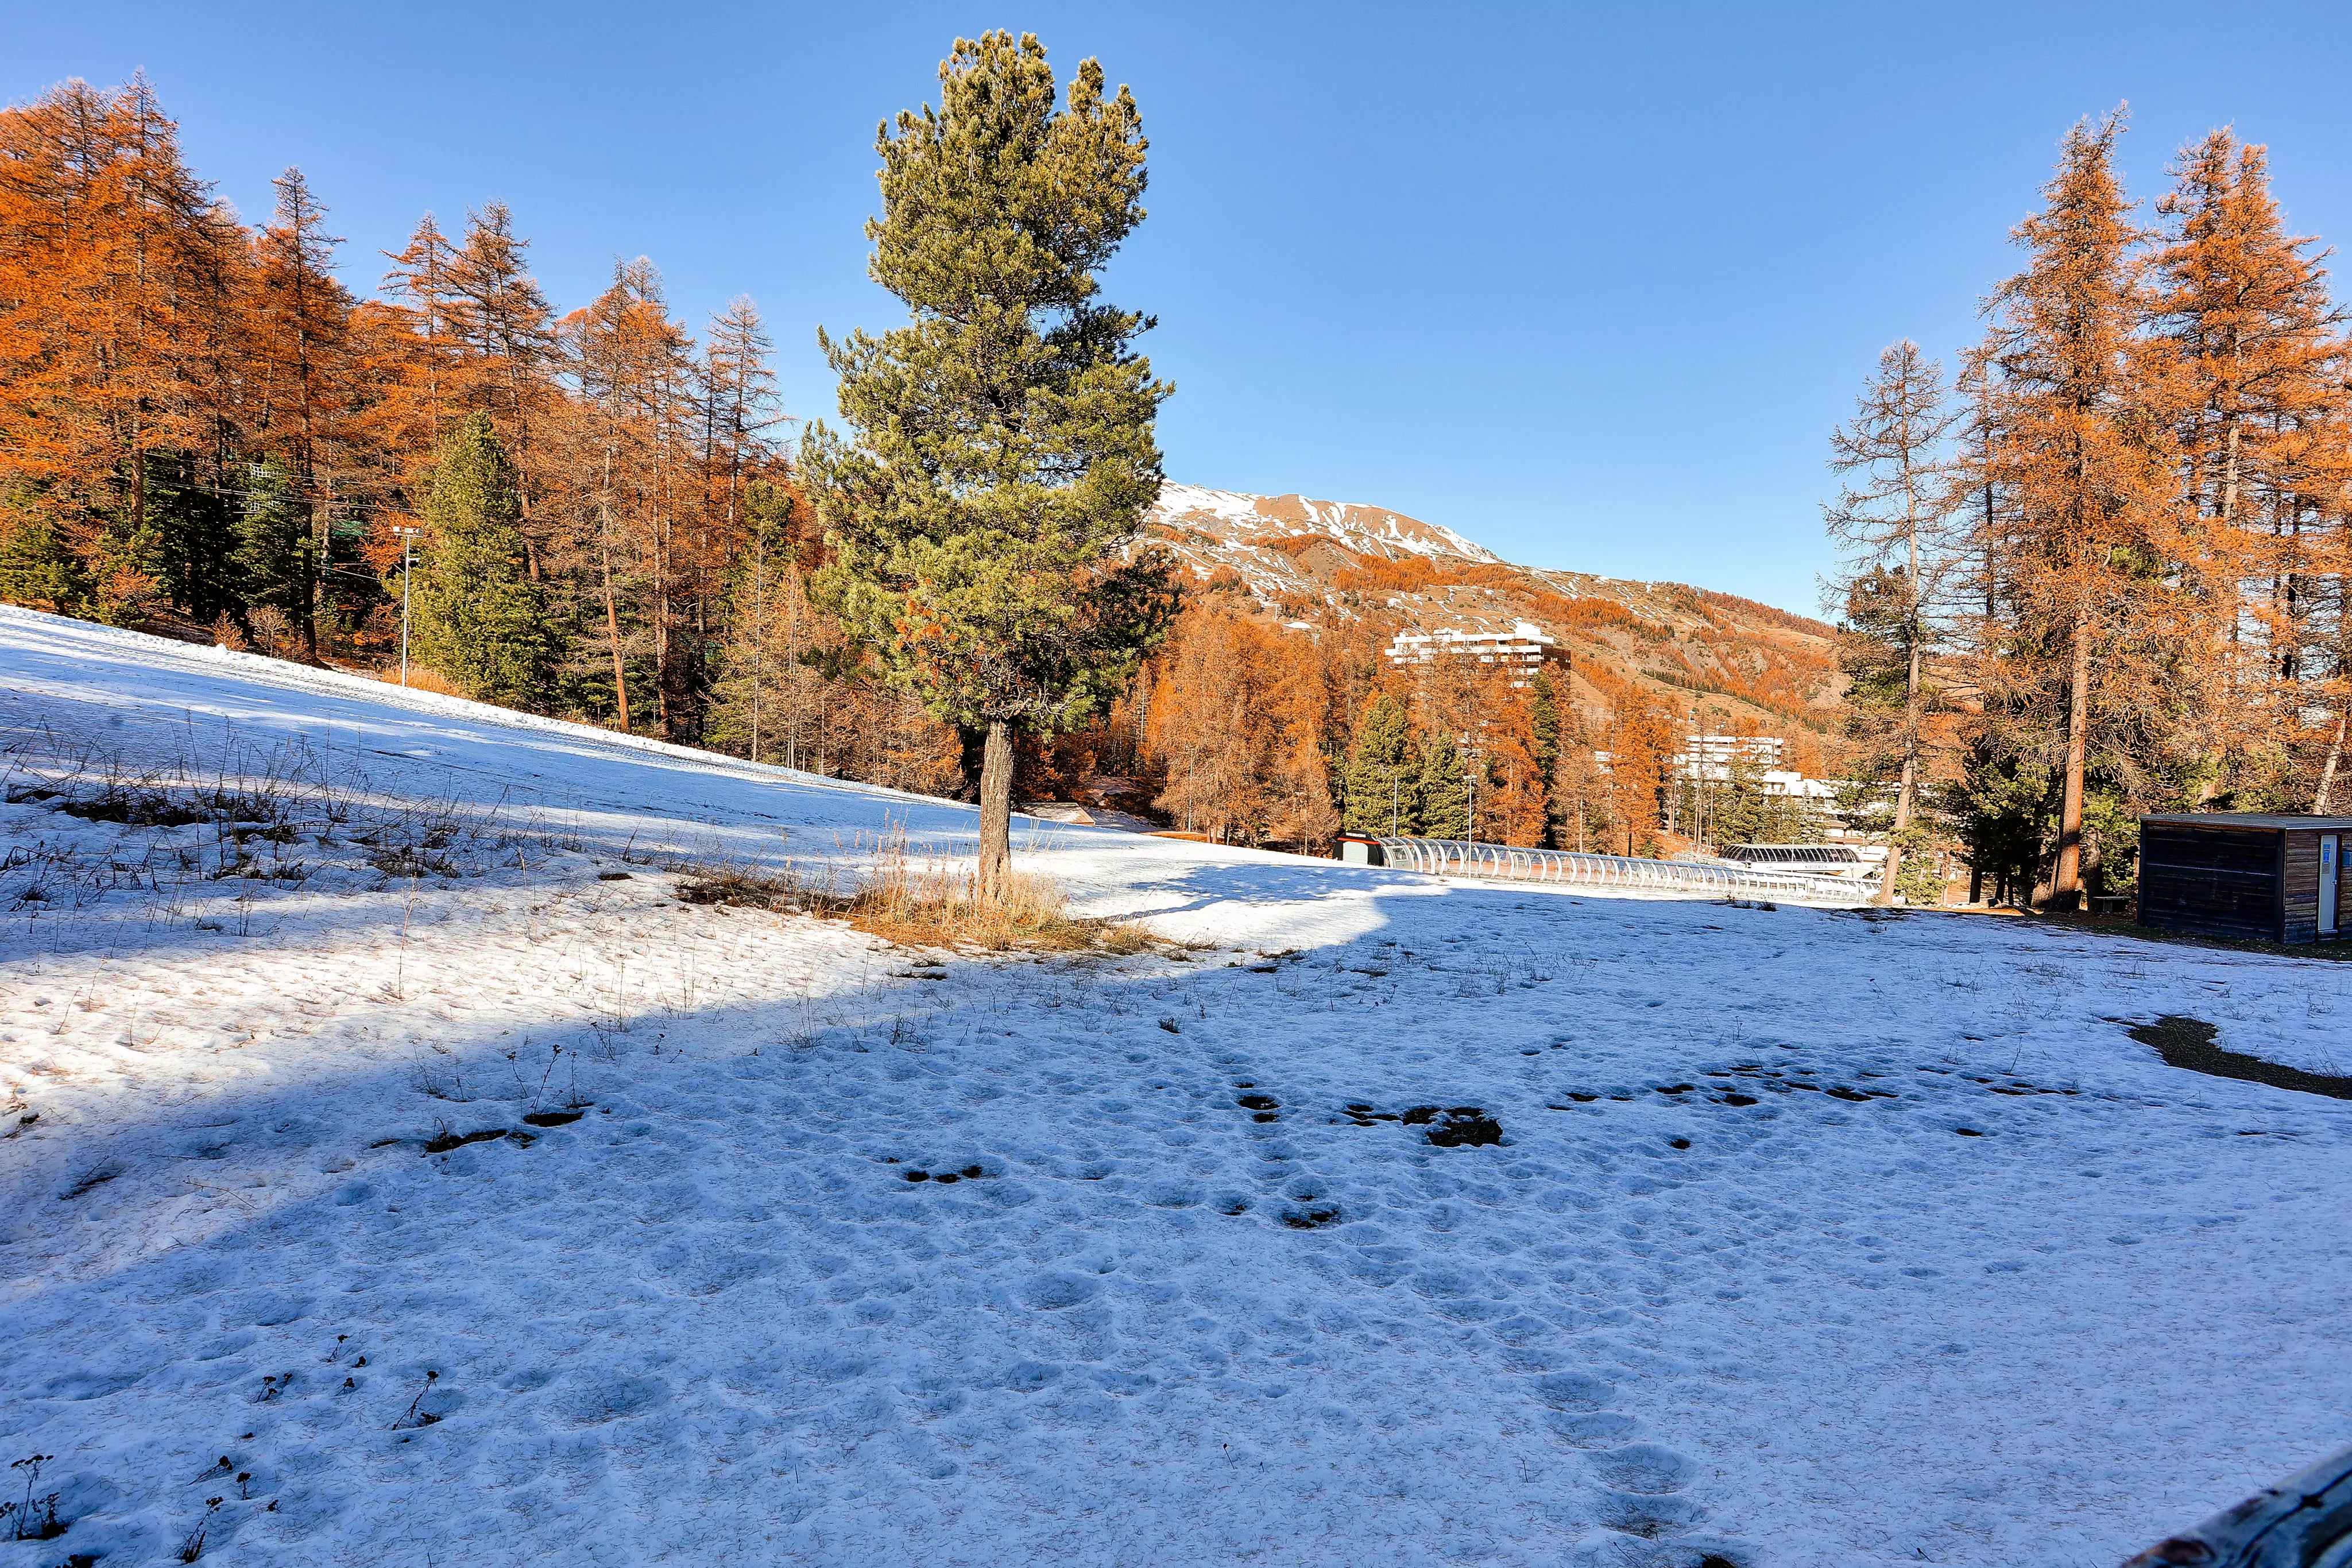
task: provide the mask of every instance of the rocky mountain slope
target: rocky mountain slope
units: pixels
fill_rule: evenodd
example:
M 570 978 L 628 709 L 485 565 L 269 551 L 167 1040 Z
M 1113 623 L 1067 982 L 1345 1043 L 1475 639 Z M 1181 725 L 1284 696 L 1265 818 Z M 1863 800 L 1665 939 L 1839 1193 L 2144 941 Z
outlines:
M 1223 491 L 1171 483 L 1148 518 L 1147 537 L 1171 553 L 1197 585 L 1228 590 L 1302 631 L 1328 618 L 1370 622 L 1381 630 L 1506 629 L 1521 620 L 1534 622 L 1570 650 L 1579 696 L 1597 706 L 1612 676 L 1667 695 L 1727 727 L 1743 719 L 1802 747 L 1833 735 L 1843 709 L 1831 626 L 1733 595 L 1672 582 L 1645 582 L 1516 565 L 1452 529 L 1374 506 Z

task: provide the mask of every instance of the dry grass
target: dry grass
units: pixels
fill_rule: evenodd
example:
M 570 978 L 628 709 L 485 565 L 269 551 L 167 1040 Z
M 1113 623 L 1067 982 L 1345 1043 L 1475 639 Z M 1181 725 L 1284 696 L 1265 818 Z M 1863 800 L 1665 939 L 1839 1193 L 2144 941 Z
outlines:
M 406 685 L 409 689 L 465 698 L 470 695 L 457 685 L 438 673 L 412 660 L 408 668 Z M 396 664 L 387 668 L 374 671 L 376 678 L 387 684 L 397 685 L 402 684 L 400 669 Z
M 1009 874 L 994 897 L 982 896 L 971 872 L 953 869 L 936 860 L 918 867 L 909 861 L 903 826 L 895 826 L 873 845 L 873 868 L 855 887 L 843 888 L 838 868 L 829 862 L 786 866 L 778 877 L 760 877 L 735 871 L 689 869 L 677 890 L 681 903 L 748 906 L 841 920 L 861 931 L 903 946 L 1003 951 L 1097 952 L 1124 956 L 1156 946 L 1160 939 L 1130 924 L 1074 916 L 1059 887 L 1048 878 L 1021 872 Z

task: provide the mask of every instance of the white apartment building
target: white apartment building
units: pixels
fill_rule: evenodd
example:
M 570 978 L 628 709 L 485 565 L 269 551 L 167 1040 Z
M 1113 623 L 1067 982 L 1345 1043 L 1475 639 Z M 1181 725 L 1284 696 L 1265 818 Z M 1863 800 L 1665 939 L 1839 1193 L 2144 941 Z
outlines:
M 1445 630 L 1429 633 L 1399 633 L 1386 653 L 1391 664 L 1426 664 L 1442 657 L 1473 660 L 1482 664 L 1514 667 L 1513 687 L 1526 685 L 1533 671 L 1548 663 L 1566 665 L 1570 662 L 1568 651 L 1533 623 L 1519 620 L 1510 631 Z

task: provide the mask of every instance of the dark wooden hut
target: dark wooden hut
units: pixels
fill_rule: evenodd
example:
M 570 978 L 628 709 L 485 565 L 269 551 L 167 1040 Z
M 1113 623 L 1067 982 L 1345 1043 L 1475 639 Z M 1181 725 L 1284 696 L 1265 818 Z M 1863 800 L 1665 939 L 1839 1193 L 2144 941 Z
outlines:
M 2340 873 L 2345 847 L 2352 839 L 2352 818 L 2217 812 L 2149 815 L 2140 819 L 2138 924 L 2158 928 L 2294 944 L 2341 938 L 2344 929 L 2345 879 Z

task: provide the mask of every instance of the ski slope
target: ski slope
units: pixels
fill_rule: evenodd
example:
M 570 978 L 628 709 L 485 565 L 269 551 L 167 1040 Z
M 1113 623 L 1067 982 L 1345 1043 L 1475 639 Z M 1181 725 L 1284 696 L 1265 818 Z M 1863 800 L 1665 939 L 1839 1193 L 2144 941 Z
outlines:
M 2317 1071 L 2352 1071 L 2347 965 L 2121 940 L 1981 917 L 1774 909 L 1461 883 L 1073 827 L 1018 824 L 1017 853 L 1093 914 L 1139 920 L 1172 943 L 1126 959 L 913 953 L 808 917 L 679 904 L 675 885 L 692 868 L 857 867 L 901 823 L 918 855 L 970 853 L 969 810 L 265 661 L 0 609 L 0 1458 L 38 1455 L 64 1534 L 0 1546 L 0 1568 L 174 1562 L 201 1526 L 204 1560 L 243 1564 L 1438 1565 L 2110 1564 L 2352 1437 L 2351 1103 L 2170 1069 L 2125 1025 L 2174 1013 L 2218 1023 L 2221 1045 Z M 128 776 L 167 804 L 202 787 L 211 817 L 142 825 L 69 815 Z

